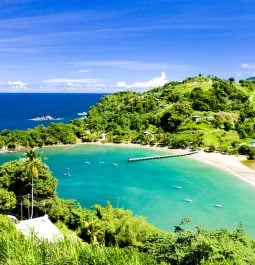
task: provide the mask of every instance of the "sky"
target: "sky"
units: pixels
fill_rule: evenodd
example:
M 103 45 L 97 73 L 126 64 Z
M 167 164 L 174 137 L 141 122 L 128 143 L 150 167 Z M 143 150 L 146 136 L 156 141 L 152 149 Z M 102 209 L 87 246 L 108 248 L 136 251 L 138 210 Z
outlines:
M 223 78 L 233 77 L 237 80 L 255 76 L 255 0 L 111 0 L 0 0 L 0 92 L 78 92 L 87 93 L 96 92 L 105 93 L 118 91 L 131 90 L 141 92 L 173 80 L 180 81 L 186 78 L 200 74 L 207 75 L 214 75 Z

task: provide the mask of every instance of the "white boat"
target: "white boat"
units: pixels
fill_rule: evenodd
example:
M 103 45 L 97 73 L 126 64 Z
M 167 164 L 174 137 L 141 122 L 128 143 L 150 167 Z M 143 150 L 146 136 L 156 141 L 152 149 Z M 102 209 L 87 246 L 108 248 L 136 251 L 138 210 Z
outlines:
M 114 166 L 118 167 L 119 165 L 117 163 L 113 163 Z
M 87 116 L 87 112 L 83 111 L 85 112 L 81 112 L 77 113 L 77 115 L 82 116 Z
M 29 120 L 38 121 L 47 121 L 56 120 L 60 120 L 63 118 L 55 118 L 49 115 L 44 115 L 46 116 L 36 117 Z
M 193 202 L 193 200 L 189 198 L 185 198 L 184 201 L 189 202 Z
M 221 204 L 215 204 L 214 206 L 218 208 L 222 208 L 225 207 Z
M 174 186 L 175 189 L 182 189 L 184 187 L 180 186 Z

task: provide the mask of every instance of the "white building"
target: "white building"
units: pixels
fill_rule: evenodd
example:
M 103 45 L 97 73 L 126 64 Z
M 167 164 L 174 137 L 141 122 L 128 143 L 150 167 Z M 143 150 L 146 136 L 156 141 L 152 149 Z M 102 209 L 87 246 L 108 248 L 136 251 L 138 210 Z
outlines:
M 34 236 L 40 239 L 46 240 L 50 242 L 54 242 L 59 240 L 63 240 L 64 238 L 63 236 L 55 225 L 49 220 L 48 215 L 43 215 L 45 216 L 26 220 L 18 222 L 16 225 L 17 230 L 19 230 L 25 237 L 29 237 Z

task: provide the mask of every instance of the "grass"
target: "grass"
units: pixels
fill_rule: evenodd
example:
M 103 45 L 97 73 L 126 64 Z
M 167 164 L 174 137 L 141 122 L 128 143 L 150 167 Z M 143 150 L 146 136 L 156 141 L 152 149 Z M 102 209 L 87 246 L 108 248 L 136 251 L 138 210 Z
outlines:
M 51 243 L 33 238 L 27 240 L 22 237 L 4 236 L 0 236 L 0 264 L 3 265 L 58 265 L 66 264 L 71 265 L 95 264 L 110 265 L 114 264 L 117 265 L 123 265 L 125 264 L 130 265 L 137 264 L 135 265 L 155 264 L 154 261 L 150 261 L 149 257 L 142 254 L 133 249 L 122 249 L 114 247 L 105 247 L 98 245 L 91 245 L 80 242 L 75 243 L 67 239 L 57 243 Z
M 203 141 L 205 146 L 208 146 L 213 145 L 216 147 L 218 147 L 222 145 L 226 146 L 230 146 L 232 142 L 238 142 L 240 139 L 237 132 L 233 130 L 227 131 L 227 132 L 223 130 L 214 130 L 212 131 L 207 133 L 203 135 Z
M 242 164 L 254 170 L 255 170 L 255 160 L 245 160 L 240 162 L 242 163 Z

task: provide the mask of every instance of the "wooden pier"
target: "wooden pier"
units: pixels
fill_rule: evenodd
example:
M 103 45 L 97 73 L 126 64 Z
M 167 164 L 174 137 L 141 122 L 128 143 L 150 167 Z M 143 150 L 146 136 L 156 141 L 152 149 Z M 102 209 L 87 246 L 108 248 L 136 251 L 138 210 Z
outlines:
M 198 151 L 191 151 L 193 152 L 189 152 L 184 154 L 174 154 L 164 155 L 152 156 L 144 157 L 130 158 L 129 157 L 128 162 L 135 162 L 147 160 L 152 160 L 159 159 L 170 158 L 186 156 L 198 153 Z

